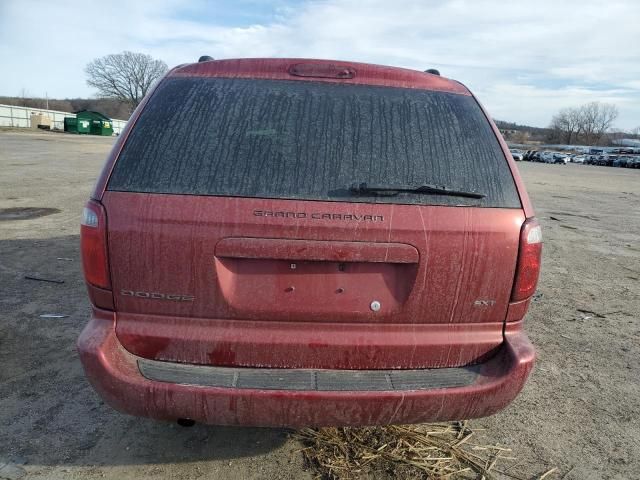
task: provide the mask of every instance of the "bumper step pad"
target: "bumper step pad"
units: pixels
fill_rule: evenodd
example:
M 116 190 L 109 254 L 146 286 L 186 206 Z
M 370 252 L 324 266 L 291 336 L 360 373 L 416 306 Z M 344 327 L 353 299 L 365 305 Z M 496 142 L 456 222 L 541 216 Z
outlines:
M 412 370 L 325 370 L 301 369 L 239 368 L 195 365 L 138 359 L 138 367 L 142 375 L 149 380 L 176 384 L 207 387 L 266 390 L 306 391 L 406 391 L 425 390 L 466 386 L 473 384 L 478 376 L 479 366 Z

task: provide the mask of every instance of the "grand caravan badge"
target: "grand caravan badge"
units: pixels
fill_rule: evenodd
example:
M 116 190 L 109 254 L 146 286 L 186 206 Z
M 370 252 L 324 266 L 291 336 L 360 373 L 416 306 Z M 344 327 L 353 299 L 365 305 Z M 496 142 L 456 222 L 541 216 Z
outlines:
M 285 211 L 254 210 L 252 215 L 259 217 L 289 218 L 296 219 L 329 220 L 351 221 L 368 222 L 384 222 L 384 215 L 378 215 L 346 213 L 307 212 Z

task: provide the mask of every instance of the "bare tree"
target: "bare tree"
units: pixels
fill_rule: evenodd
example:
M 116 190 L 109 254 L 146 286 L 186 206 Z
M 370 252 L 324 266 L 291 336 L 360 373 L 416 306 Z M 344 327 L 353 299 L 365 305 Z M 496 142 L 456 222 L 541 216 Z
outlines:
M 565 108 L 553 117 L 550 127 L 556 134 L 557 139 L 562 143 L 571 144 L 575 141 L 580 129 L 580 110 L 573 108 Z
M 618 115 L 618 111 L 616 106 L 612 104 L 605 104 L 597 102 L 593 102 L 580 107 L 581 127 L 581 133 L 586 144 L 597 144 L 606 133 L 610 129 Z
M 154 82 L 165 74 L 168 68 L 164 61 L 153 59 L 150 55 L 125 51 L 118 54 L 112 54 L 94 60 L 88 64 L 85 70 L 88 77 L 87 83 L 98 90 L 99 95 L 106 98 L 114 98 L 128 103 L 133 109 L 140 103 Z
M 602 136 L 603 137 L 612 126 L 615 121 L 619 116 L 619 112 L 617 106 L 613 104 L 599 104 L 600 107 L 599 111 L 599 115 L 595 118 L 597 118 L 596 127 L 596 132 L 598 136 L 598 142 Z
M 597 102 L 593 102 L 574 108 L 567 108 L 563 109 L 553 117 L 550 126 L 554 138 L 566 144 L 583 143 L 589 145 L 595 145 L 600 143 L 612 126 L 618 115 L 618 110 L 616 105 Z

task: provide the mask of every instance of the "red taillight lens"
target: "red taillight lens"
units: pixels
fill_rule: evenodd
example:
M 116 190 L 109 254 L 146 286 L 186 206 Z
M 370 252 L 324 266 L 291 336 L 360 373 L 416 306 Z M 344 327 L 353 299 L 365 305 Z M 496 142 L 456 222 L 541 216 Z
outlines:
M 110 279 L 108 263 L 106 237 L 106 215 L 102 206 L 97 202 L 93 201 L 89 201 L 84 208 L 80 231 L 81 245 L 81 250 L 83 269 L 86 281 L 95 286 L 106 289 L 110 289 Z
M 525 300 L 533 295 L 536 289 L 541 265 L 542 239 L 541 228 L 536 218 L 531 218 L 526 220 L 521 229 L 519 253 L 514 286 L 511 299 L 511 303 Z

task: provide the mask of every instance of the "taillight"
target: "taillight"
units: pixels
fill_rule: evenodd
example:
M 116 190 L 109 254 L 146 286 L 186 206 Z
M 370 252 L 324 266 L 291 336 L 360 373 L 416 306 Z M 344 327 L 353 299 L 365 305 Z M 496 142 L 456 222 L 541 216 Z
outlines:
M 106 223 L 106 215 L 102 206 L 98 203 L 91 200 L 86 205 L 83 211 L 80 233 L 81 241 L 81 252 L 84 275 L 87 282 L 92 285 L 106 289 L 110 289 L 110 279 L 108 262 L 106 236 L 107 232 Z
M 524 300 L 530 297 L 535 293 L 541 266 L 542 238 L 541 228 L 536 218 L 531 218 L 525 221 L 521 229 L 519 250 L 514 287 L 512 293 L 511 302 L 516 302 Z

